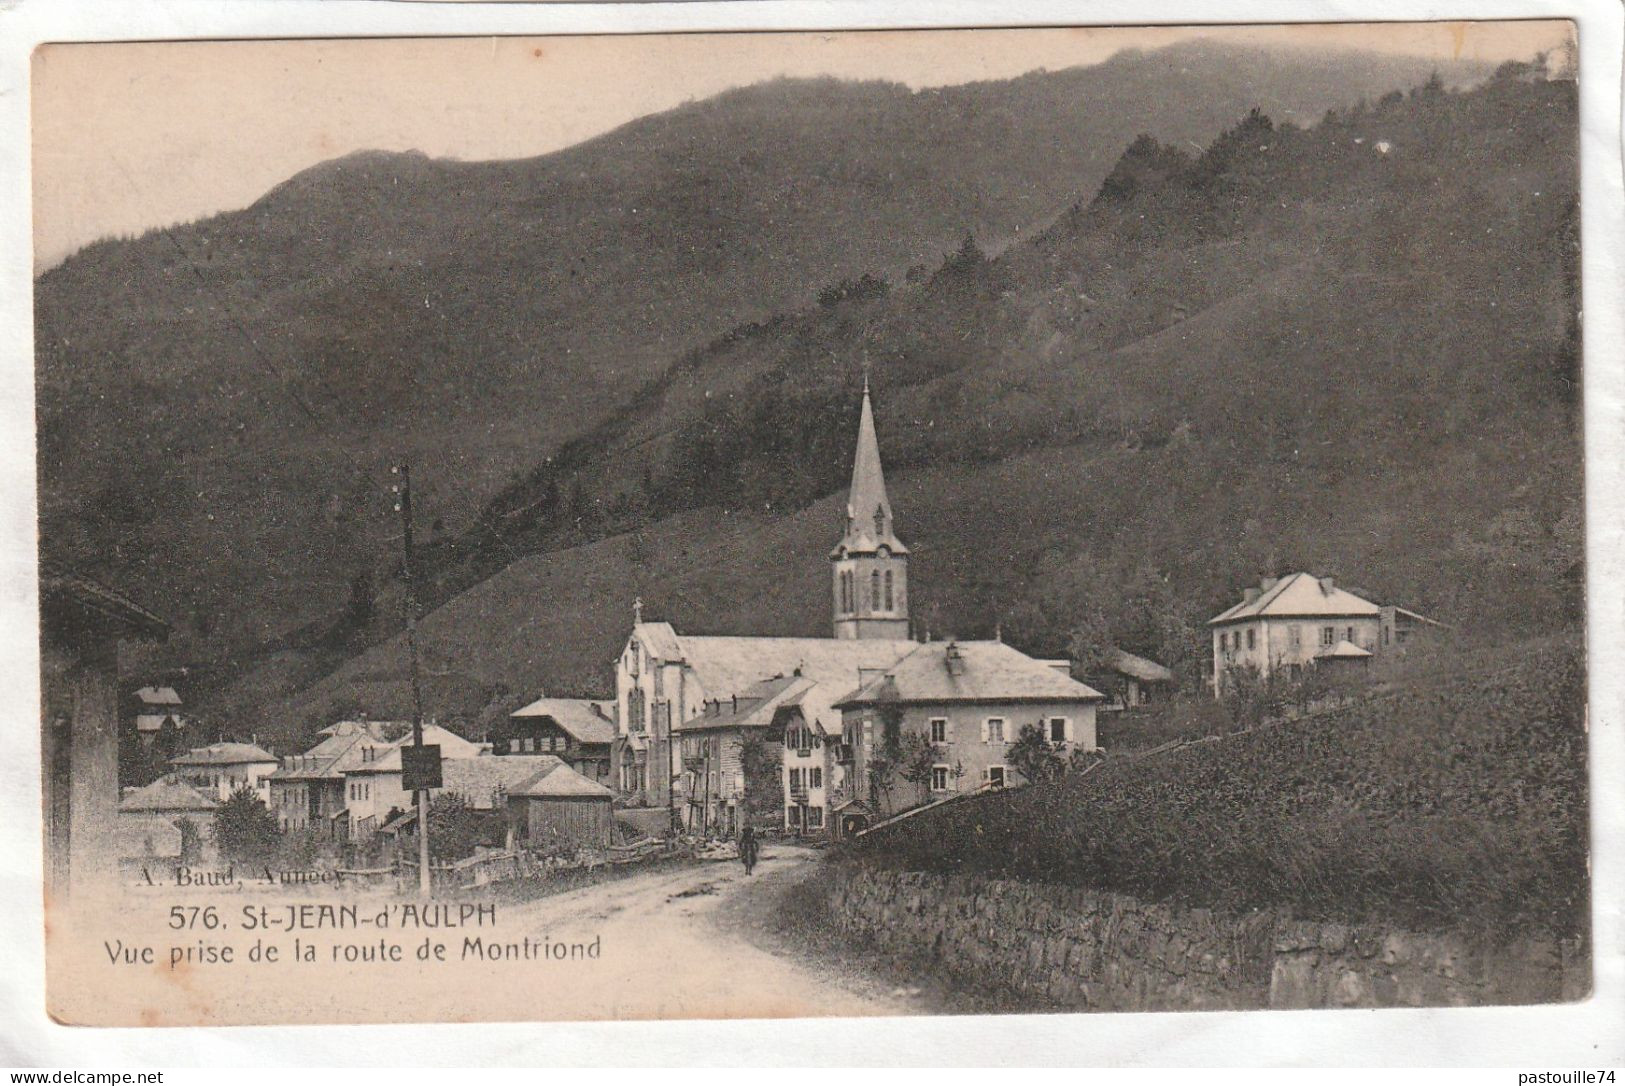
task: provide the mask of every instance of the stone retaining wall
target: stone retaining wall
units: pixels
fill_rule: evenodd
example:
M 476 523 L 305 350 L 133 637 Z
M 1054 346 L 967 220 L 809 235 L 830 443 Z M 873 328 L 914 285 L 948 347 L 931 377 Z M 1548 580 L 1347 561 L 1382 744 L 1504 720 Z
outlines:
M 1138 901 L 1122 895 L 1009 880 L 890 871 L 851 862 L 829 862 L 815 883 L 835 927 L 869 941 L 888 954 L 927 961 L 959 980 L 1020 996 L 1023 1002 L 1062 1009 L 1115 1011 L 1511 1004 L 1580 999 L 1590 990 L 1589 960 L 1578 948 L 1531 938 L 1497 948 L 1453 935 L 1418 934 L 1293 921 L 1266 912 L 1243 916 Z

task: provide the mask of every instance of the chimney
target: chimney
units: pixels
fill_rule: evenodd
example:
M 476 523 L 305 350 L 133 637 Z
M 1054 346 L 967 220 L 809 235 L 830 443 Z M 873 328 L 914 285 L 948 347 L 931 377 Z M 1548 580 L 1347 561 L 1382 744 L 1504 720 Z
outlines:
M 1319 582 L 1322 593 L 1329 596 L 1336 590 L 1336 583 L 1333 577 L 1327 576 L 1319 579 Z
M 1270 576 L 1265 576 L 1260 579 L 1259 585 L 1260 591 L 1262 593 L 1270 591 L 1277 583 L 1277 578 Z
M 1260 589 L 1249 587 L 1244 590 L 1244 604 L 1250 604 L 1255 603 L 1260 597 L 1261 593 Z
M 945 649 L 944 658 L 946 667 L 950 675 L 960 675 L 964 673 L 964 661 L 959 647 L 956 642 L 950 642 Z

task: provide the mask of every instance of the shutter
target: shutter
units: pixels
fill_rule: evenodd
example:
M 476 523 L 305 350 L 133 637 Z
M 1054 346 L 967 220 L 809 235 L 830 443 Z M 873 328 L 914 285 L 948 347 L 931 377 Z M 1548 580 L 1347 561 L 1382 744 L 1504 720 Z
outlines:
M 985 743 L 989 742 L 989 725 L 988 718 L 982 718 L 980 727 L 981 731 L 981 741 Z

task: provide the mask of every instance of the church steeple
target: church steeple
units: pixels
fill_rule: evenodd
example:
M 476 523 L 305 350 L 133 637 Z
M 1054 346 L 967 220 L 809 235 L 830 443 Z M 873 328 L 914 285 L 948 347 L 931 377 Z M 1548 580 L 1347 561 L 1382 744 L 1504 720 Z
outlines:
M 909 629 L 907 599 L 907 547 L 896 537 L 892 509 L 886 490 L 870 396 L 866 376 L 843 538 L 832 553 L 835 637 L 844 639 L 877 638 L 907 639 Z

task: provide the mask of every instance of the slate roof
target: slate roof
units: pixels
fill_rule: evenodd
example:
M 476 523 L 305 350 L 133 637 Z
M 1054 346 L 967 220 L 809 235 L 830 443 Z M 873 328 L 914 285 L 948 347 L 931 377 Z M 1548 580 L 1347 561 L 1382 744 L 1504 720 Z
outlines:
M 1377 616 L 1381 610 L 1377 605 L 1342 588 L 1332 587 L 1328 590 L 1322 579 L 1300 572 L 1279 579 L 1256 599 L 1250 602 L 1244 600 L 1209 620 L 1209 626 L 1262 617 L 1344 617 Z
M 255 763 L 277 763 L 279 759 L 262 748 L 254 744 L 230 742 L 224 742 L 190 750 L 170 760 L 171 765 L 221 765 Z
M 509 797 L 528 798 L 611 798 L 613 794 L 610 789 L 587 778 L 552 756 L 542 756 L 555 764 L 542 769 L 517 786 L 509 789 Z
M 455 793 L 463 797 L 468 806 L 478 809 L 490 809 L 496 805 L 497 794 L 513 794 L 515 788 L 534 778 L 549 772 L 563 763 L 555 757 L 546 755 L 522 755 L 500 756 L 485 754 L 477 757 L 444 760 L 442 764 L 442 794 Z
M 119 812 L 132 813 L 202 812 L 213 811 L 218 805 L 216 800 L 201 793 L 184 782 L 169 775 L 165 775 L 122 798 L 118 806 Z
M 1163 665 L 1120 649 L 1113 649 L 1107 665 L 1111 670 L 1146 683 L 1168 683 L 1174 681 L 1174 674 Z
M 869 392 L 866 384 L 864 389 L 853 469 L 846 508 L 847 522 L 844 537 L 832 553 L 838 555 L 844 552 L 872 553 L 883 545 L 893 553 L 906 554 L 907 549 L 893 532 L 893 513 L 886 490 Z M 882 528 L 877 533 L 875 520 L 877 511 L 881 514 Z
M 958 702 L 1069 702 L 1105 700 L 1101 693 L 1065 675 L 1049 665 L 998 641 L 970 641 L 962 642 L 934 642 L 921 645 L 884 674 L 836 701 L 835 709 L 882 703 L 913 703 L 934 704 Z
M 913 640 L 705 636 L 671 635 L 673 653 L 655 654 L 665 660 L 679 660 L 687 664 L 699 682 L 705 697 L 727 699 L 767 679 L 800 675 L 841 690 L 849 690 L 858 683 L 859 669 L 886 669 L 920 645 Z M 640 637 L 650 625 L 664 626 L 664 633 L 671 633 L 670 625 L 645 623 L 635 629 Z
M 592 700 L 542 697 L 510 714 L 514 718 L 547 718 L 552 720 L 580 743 L 607 744 L 614 739 L 614 725 L 594 708 L 598 703 Z
M 144 686 L 136 691 L 135 697 L 144 704 L 151 705 L 182 705 L 181 699 L 173 687 L 165 686 L 158 687 L 152 686 Z
M 1369 651 L 1358 646 L 1346 639 L 1342 639 L 1333 647 L 1317 654 L 1317 659 L 1358 659 L 1371 657 L 1373 654 Z

